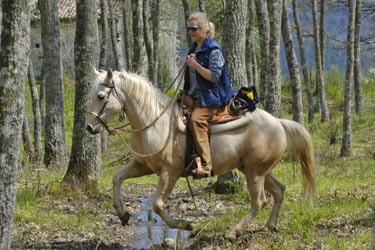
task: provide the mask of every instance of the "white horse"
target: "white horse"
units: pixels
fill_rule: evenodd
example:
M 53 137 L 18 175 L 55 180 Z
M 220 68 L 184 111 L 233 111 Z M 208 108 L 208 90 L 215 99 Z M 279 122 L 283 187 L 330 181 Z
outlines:
M 99 132 L 103 126 L 113 132 L 107 123 L 124 110 L 131 126 L 129 147 L 133 155 L 133 160 L 117 172 L 113 180 L 113 198 L 114 206 L 123 225 L 127 224 L 130 216 L 129 212 L 123 207 L 121 197 L 121 185 L 124 180 L 156 173 L 159 177 L 159 182 L 153 200 L 153 209 L 166 223 L 171 228 L 176 228 L 184 230 L 191 230 L 193 226 L 189 222 L 170 217 L 164 206 L 178 178 L 185 175 L 184 163 L 186 137 L 179 121 L 179 107 L 171 98 L 165 95 L 144 78 L 138 75 L 124 71 L 118 72 L 107 71 L 99 72 L 95 70 L 96 80 L 91 92 L 91 100 L 90 111 L 86 117 L 86 129 L 94 134 Z M 242 234 L 249 223 L 266 204 L 267 200 L 265 190 L 273 196 L 273 207 L 266 226 L 275 230 L 284 194 L 285 186 L 274 177 L 271 172 L 281 158 L 284 152 L 289 149 L 292 158 L 300 161 L 305 191 L 308 196 L 312 205 L 314 197 L 316 172 L 313 147 L 311 137 L 305 128 L 297 122 L 283 119 L 277 119 L 265 111 L 258 108 L 251 115 L 251 121 L 245 122 L 232 122 L 222 125 L 213 125 L 211 137 L 211 149 L 214 175 L 221 175 L 236 168 L 245 175 L 248 191 L 251 197 L 251 205 L 250 212 L 232 229 L 228 235 L 233 238 Z

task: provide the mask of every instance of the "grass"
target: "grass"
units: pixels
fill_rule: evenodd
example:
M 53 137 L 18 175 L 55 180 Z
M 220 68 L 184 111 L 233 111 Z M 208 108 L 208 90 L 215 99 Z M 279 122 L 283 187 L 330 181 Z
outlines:
M 270 206 L 263 209 L 251 223 L 246 234 L 234 242 L 227 241 L 224 237 L 227 231 L 249 212 L 249 197 L 245 191 L 234 195 L 218 195 L 203 191 L 210 183 L 210 179 L 192 183 L 194 190 L 199 193 L 200 200 L 204 201 L 208 210 L 209 216 L 198 223 L 195 236 L 191 241 L 191 249 L 351 249 L 374 249 L 374 229 L 375 189 L 374 174 L 375 132 L 374 128 L 375 114 L 375 83 L 370 76 L 364 76 L 363 86 L 366 102 L 365 112 L 360 115 L 352 113 L 352 156 L 343 158 L 339 156 L 342 132 L 342 112 L 333 108 L 331 121 L 324 123 L 306 124 L 313 138 L 318 168 L 317 193 L 315 207 L 311 209 L 302 195 L 302 185 L 299 173 L 288 157 L 284 157 L 273 173 L 287 187 L 279 219 L 277 232 L 262 231 L 271 211 Z M 65 169 L 46 169 L 41 166 L 25 165 L 19 172 L 16 208 L 14 218 L 14 249 L 22 249 L 36 245 L 44 249 L 54 249 L 48 242 L 82 242 L 82 239 L 98 244 L 103 242 L 110 246 L 103 249 L 120 249 L 115 247 L 114 242 L 124 243 L 132 233 L 119 226 L 112 207 L 112 178 L 122 163 L 119 159 L 128 151 L 119 139 L 109 140 L 109 148 L 103 155 L 103 169 L 98 181 L 100 193 L 94 197 L 88 197 L 83 194 L 71 192 L 59 184 L 65 173 Z M 74 83 L 64 83 L 67 145 L 71 145 L 71 134 L 73 126 L 74 94 Z M 342 82 L 340 77 L 334 70 L 327 78 L 327 95 L 332 107 L 342 107 Z M 129 184 L 141 184 L 145 186 L 156 186 L 157 176 L 150 176 L 129 180 Z M 186 180 L 181 179 L 177 186 L 176 192 L 187 192 Z M 212 208 L 224 203 L 225 210 L 216 211 Z M 87 245 L 73 249 L 96 249 Z M 137 204 L 138 200 L 130 200 L 127 205 Z M 318 113 L 315 121 L 320 121 Z M 286 114 L 289 119 L 292 115 Z

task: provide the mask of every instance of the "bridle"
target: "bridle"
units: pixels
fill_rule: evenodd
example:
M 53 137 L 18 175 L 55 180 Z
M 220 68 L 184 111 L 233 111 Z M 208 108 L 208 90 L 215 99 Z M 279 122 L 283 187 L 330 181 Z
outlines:
M 93 111 L 88 111 L 86 112 L 99 120 L 99 121 L 110 134 L 114 134 L 115 133 L 115 129 L 109 126 L 107 122 L 103 119 L 102 115 L 105 108 L 109 101 L 109 97 L 113 91 L 113 95 L 118 101 L 121 105 L 122 106 L 121 110 L 124 111 L 126 110 L 126 100 L 125 102 L 124 98 L 121 98 L 116 89 L 116 87 L 114 83 L 114 80 L 113 80 L 109 83 L 102 83 L 101 85 L 106 87 L 110 89 L 109 90 L 105 101 L 102 107 L 98 113 L 92 112 Z

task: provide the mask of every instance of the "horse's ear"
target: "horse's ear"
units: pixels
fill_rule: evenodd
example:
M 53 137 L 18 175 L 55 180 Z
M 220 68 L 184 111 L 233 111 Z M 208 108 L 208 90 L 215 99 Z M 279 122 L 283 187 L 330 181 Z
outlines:
M 101 74 L 100 73 L 94 66 L 93 69 L 94 72 L 96 76 L 97 74 L 97 76 Z
M 107 73 L 107 78 L 108 80 L 112 80 L 113 76 L 113 72 L 111 68 L 108 68 Z

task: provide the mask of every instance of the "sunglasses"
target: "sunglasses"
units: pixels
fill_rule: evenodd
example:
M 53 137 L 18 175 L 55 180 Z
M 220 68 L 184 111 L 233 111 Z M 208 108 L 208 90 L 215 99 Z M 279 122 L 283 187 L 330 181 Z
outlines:
M 188 31 L 190 31 L 194 32 L 198 30 L 199 29 L 201 28 L 197 27 L 187 27 Z

